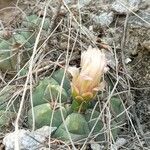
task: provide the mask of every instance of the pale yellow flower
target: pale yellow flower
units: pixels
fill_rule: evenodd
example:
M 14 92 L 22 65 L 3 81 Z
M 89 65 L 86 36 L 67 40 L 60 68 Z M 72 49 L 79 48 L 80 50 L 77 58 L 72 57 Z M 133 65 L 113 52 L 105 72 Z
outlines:
M 105 55 L 103 52 L 96 48 L 92 48 L 91 45 L 86 52 L 85 50 L 81 55 L 81 62 L 80 67 L 81 65 L 81 70 L 78 69 L 80 68 L 73 67 L 69 67 L 68 70 L 71 74 L 73 78 L 72 81 L 71 85 L 72 89 L 72 95 L 75 100 L 80 101 L 88 101 L 90 100 L 96 95 L 97 91 L 101 90 L 103 88 L 102 85 L 103 83 L 102 78 L 104 74 L 107 64 L 106 60 Z

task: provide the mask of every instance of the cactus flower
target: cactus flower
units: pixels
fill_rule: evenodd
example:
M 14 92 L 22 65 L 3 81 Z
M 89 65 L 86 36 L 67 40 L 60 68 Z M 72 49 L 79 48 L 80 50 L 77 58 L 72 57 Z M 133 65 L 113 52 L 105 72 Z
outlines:
M 81 69 L 74 67 L 69 67 L 68 70 L 71 74 L 73 78 L 72 79 L 71 85 L 72 89 L 72 93 L 73 99 L 79 102 L 87 102 L 93 99 L 97 92 L 98 91 L 103 89 L 104 87 L 104 83 L 102 78 L 106 69 L 107 64 L 106 60 L 105 55 L 103 52 L 96 48 L 92 48 L 91 45 L 88 49 L 81 54 L 81 64 L 80 62 Z

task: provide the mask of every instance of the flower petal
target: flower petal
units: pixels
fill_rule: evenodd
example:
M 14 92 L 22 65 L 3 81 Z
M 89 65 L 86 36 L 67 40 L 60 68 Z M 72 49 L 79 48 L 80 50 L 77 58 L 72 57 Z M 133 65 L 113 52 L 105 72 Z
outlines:
M 88 101 L 92 99 L 93 97 L 93 93 L 89 92 L 85 92 L 87 93 L 83 93 L 82 96 L 85 101 Z
M 99 86 L 99 87 L 92 88 L 94 89 L 92 90 L 97 92 L 98 91 L 104 91 L 105 90 L 106 82 L 104 81 L 102 81 Z
M 67 71 L 71 74 L 73 78 L 75 77 L 76 78 L 79 74 L 79 68 L 78 68 L 74 66 L 72 67 L 68 67 Z
M 77 96 L 76 95 L 75 100 L 79 101 L 80 102 L 85 100 L 80 96 Z
M 93 79 L 93 78 L 89 76 L 84 74 L 80 74 L 83 79 L 86 80 L 92 81 Z

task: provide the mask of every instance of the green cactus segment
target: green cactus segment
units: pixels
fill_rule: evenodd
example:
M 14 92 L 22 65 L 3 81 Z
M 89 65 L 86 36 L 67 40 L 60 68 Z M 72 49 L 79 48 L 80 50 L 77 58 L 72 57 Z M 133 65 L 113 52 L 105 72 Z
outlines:
M 4 130 L 3 129 L 8 125 L 13 122 L 14 117 L 15 119 L 16 114 L 10 111 L 8 111 L 0 110 L 0 131 L 4 132 Z
M 33 46 L 35 42 L 36 35 L 35 32 L 33 32 L 26 30 L 28 31 L 22 31 L 17 34 L 19 34 L 23 36 L 26 40 L 28 43 L 29 41 L 29 44 Z
M 72 140 L 76 141 L 77 140 L 85 138 L 89 133 L 90 132 L 88 124 L 83 115 L 77 113 L 73 113 L 66 117 L 64 124 L 63 122 L 56 131 L 54 135 L 52 136 L 54 137 L 65 141 L 69 141 L 69 136 L 64 125 L 65 124 L 68 130 Z
M 67 111 L 67 116 L 71 114 L 72 112 L 73 114 L 73 111 L 70 104 L 65 104 L 64 106 Z
M 0 91 L 0 111 L 3 110 L 9 109 L 7 110 L 11 111 L 15 111 L 14 112 L 18 110 L 18 99 L 15 100 L 15 102 L 13 98 L 11 101 L 11 99 L 13 95 L 16 90 L 16 86 L 8 86 L 8 87 L 3 90 L 4 89 L 0 89 L 1 93 Z
M 94 111 L 91 109 L 90 109 L 86 111 L 84 117 L 85 115 L 85 118 L 88 123 L 90 131 L 93 130 L 92 135 L 95 136 L 96 139 L 94 140 L 100 141 L 104 140 L 104 130 L 103 126 L 104 128 L 103 122 L 99 119 L 97 118 L 99 117 L 100 113 L 97 111 L 96 110 Z M 98 119 L 98 122 L 97 120 Z
M 18 31 L 14 33 L 7 39 L 3 36 L 5 32 L 1 31 L 0 32 L 0 70 L 5 71 L 15 71 L 17 68 L 16 64 L 17 65 L 19 65 L 22 67 L 32 54 L 32 48 L 34 45 L 36 36 L 36 32 L 35 28 L 40 26 L 41 22 L 42 22 L 42 18 L 41 18 L 36 15 L 30 15 L 32 16 L 28 16 L 23 20 L 22 25 L 26 27 L 27 28 L 23 30 L 25 31 Z M 48 30 L 50 24 L 50 20 L 49 18 L 45 18 L 43 29 L 46 30 Z M 15 61 L 18 60 L 18 56 L 22 58 L 19 58 L 24 60 L 22 61 L 21 61 L 21 64 L 19 64 L 20 62 L 19 62 Z M 33 30 L 34 31 L 29 30 L 31 27 Z
M 80 101 L 73 100 L 72 103 L 71 107 L 74 112 L 85 112 L 89 106 L 90 102 Z
M 14 43 L 17 43 L 23 46 L 27 47 L 31 47 L 31 45 L 23 35 L 19 34 L 14 34 L 13 38 L 14 36 Z
M 60 69 L 56 71 L 55 71 L 52 76 L 59 84 L 59 85 L 63 84 L 62 83 L 61 84 L 64 74 L 64 69 Z M 67 73 L 64 78 L 63 85 L 63 87 L 67 92 L 68 94 L 72 93 L 70 91 L 71 88 L 69 78 L 67 77 Z
M 19 76 L 23 76 L 27 75 L 28 71 L 28 69 L 24 68 L 23 67 L 20 71 L 20 72 Z
M 49 84 L 46 88 L 46 89 L 44 93 L 44 99 L 47 101 L 53 101 L 62 102 L 66 102 L 67 100 L 67 94 L 65 90 L 60 87 L 62 86 L 54 84 Z
M 39 84 L 35 89 L 33 93 L 33 106 L 39 105 L 44 103 L 48 103 L 47 102 L 44 98 L 45 91 L 47 86 L 50 84 L 56 84 L 57 85 L 58 84 L 55 80 L 51 78 L 52 79 L 46 78 L 42 80 L 39 82 Z
M 31 16 L 27 16 L 22 23 L 22 25 L 29 28 L 34 28 L 32 29 L 40 27 L 42 20 L 42 18 L 41 18 L 36 15 L 29 15 Z M 48 30 L 48 29 L 50 25 L 50 19 L 49 18 L 45 18 L 43 28 L 44 30 Z
M 5 71 L 6 70 L 10 70 L 14 69 L 16 64 L 13 64 L 11 63 L 12 59 L 16 56 L 14 54 L 13 56 L 11 49 L 10 50 L 11 44 L 10 43 L 4 40 L 3 39 L 0 43 L 0 69 Z
M 39 84 L 35 89 L 33 93 L 33 106 L 39 105 L 45 103 L 47 103 L 48 101 L 52 102 L 50 101 L 59 101 L 60 95 L 60 90 L 61 92 L 61 100 L 62 102 L 66 102 L 68 98 L 66 91 L 60 87 L 57 81 L 52 78 L 46 78 L 42 80 L 41 80 Z
M 84 117 L 85 115 L 85 118 L 88 123 L 90 131 L 93 130 L 92 135 L 95 136 L 95 140 L 98 141 L 103 141 L 107 139 L 105 139 L 105 135 L 107 131 L 107 130 L 104 129 L 104 123 L 103 123 L 101 119 L 100 121 L 99 115 L 100 117 L 100 112 L 99 112 L 95 110 L 94 111 L 91 109 L 90 109 L 86 111 Z M 120 128 L 117 127 L 117 123 L 114 121 L 112 121 L 111 124 L 111 133 L 113 137 L 113 139 L 116 139 L 118 135 L 119 131 L 120 133 Z M 110 132 L 109 130 L 108 132 Z
M 13 37 L 13 44 L 17 44 L 16 43 L 21 45 L 22 46 L 26 48 L 32 48 L 34 44 L 35 40 L 35 33 L 33 32 L 34 33 L 27 31 L 20 31 L 22 32 L 17 32 L 13 35 L 12 39 Z
M 3 39 L 0 43 L 0 68 L 2 71 L 11 70 L 15 70 L 16 68 L 18 54 L 19 52 L 19 57 L 22 57 L 19 59 L 23 59 L 22 64 L 19 65 L 23 65 L 29 58 L 28 54 L 29 55 L 31 55 L 31 48 L 33 47 L 35 39 L 35 34 L 31 32 L 20 31 L 22 32 L 17 32 L 10 37 L 7 41 Z M 26 48 L 25 51 L 22 50 L 20 46 Z
M 92 130 L 93 126 L 94 128 L 93 133 L 97 133 L 101 131 L 103 128 L 103 122 L 99 119 L 97 123 L 96 122 L 100 114 L 99 112 L 95 110 L 94 112 L 92 109 L 90 109 L 86 111 L 84 117 L 85 115 L 85 118 L 89 125 L 90 130 Z M 94 126 L 95 124 L 95 128 Z
M 66 109 L 62 106 L 58 106 L 54 111 L 53 108 L 49 103 L 44 103 L 46 104 L 43 104 L 33 107 L 34 116 L 35 120 L 35 128 L 37 129 L 42 127 L 46 125 L 49 126 L 51 122 L 52 119 L 52 125 L 50 126 L 54 127 L 58 127 L 62 122 L 61 109 L 63 115 L 65 119 L 67 115 L 67 113 Z M 33 124 L 33 122 L 32 109 L 31 108 L 28 112 L 28 123 L 31 128 Z
M 125 122 L 126 114 L 125 116 L 125 111 L 122 103 L 120 99 L 115 97 L 111 98 L 110 102 L 111 106 L 111 110 L 112 114 L 114 117 L 116 122 L 124 123 Z
M 114 139 L 116 139 L 117 138 L 120 131 L 120 127 L 117 126 L 119 125 L 116 121 L 112 121 L 111 124 L 111 132 Z

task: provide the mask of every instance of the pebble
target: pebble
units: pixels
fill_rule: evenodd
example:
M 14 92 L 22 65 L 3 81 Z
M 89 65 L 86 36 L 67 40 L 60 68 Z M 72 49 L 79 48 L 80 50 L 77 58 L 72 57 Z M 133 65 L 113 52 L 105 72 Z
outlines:
M 104 148 L 104 146 L 99 145 L 101 144 L 94 143 L 89 144 L 91 145 L 91 149 L 94 150 L 103 150 Z
M 136 13 L 137 15 L 136 16 L 134 15 L 130 16 L 128 20 L 128 23 L 130 27 L 135 28 L 139 28 L 143 27 L 146 28 L 150 28 L 150 12 L 146 11 L 138 11 L 140 12 Z
M 121 147 L 127 143 L 127 140 L 123 138 L 118 138 L 114 144 L 112 146 L 111 150 L 119 150 Z
M 109 27 L 109 25 L 113 22 L 114 14 L 113 12 L 105 12 L 103 13 L 102 13 L 99 15 L 92 14 L 91 17 L 94 22 L 99 25 L 103 27 Z
M 141 0 L 123 0 L 119 1 L 121 0 L 117 0 L 113 2 L 111 6 L 111 9 L 120 14 L 126 14 L 130 11 L 132 11 L 136 12 L 138 10 L 139 6 L 139 5 L 141 2 Z
M 129 64 L 132 60 L 130 58 L 126 58 L 125 60 L 125 64 Z
M 79 8 L 81 8 L 87 5 L 92 1 L 90 0 L 79 0 Z M 69 5 L 74 5 L 75 3 L 75 1 L 69 0 L 64 0 L 64 1 L 67 5 L 71 4 Z M 76 4 L 77 6 L 77 3 Z
M 15 148 L 16 134 L 18 138 L 19 148 L 19 149 L 23 149 L 32 150 L 39 149 L 39 147 L 44 147 L 44 143 L 46 140 L 46 139 L 50 134 L 51 133 L 55 130 L 57 129 L 52 127 L 50 128 L 49 126 L 45 126 L 35 131 L 30 132 L 29 130 L 22 129 L 18 130 L 18 133 L 14 131 L 14 132 L 6 134 L 3 140 L 3 144 L 5 145 L 5 149 L 8 150 L 14 150 Z

